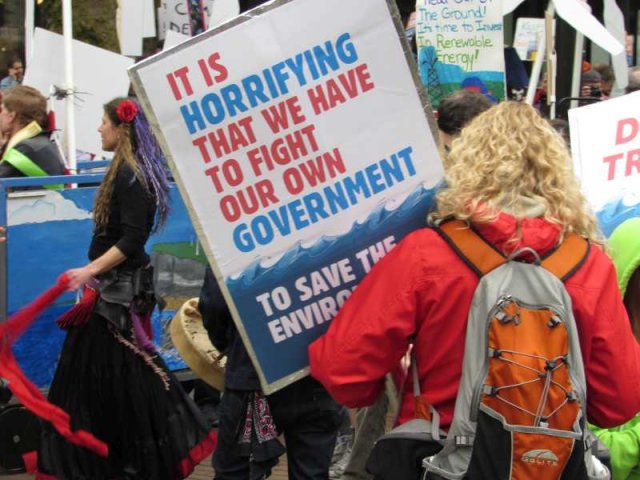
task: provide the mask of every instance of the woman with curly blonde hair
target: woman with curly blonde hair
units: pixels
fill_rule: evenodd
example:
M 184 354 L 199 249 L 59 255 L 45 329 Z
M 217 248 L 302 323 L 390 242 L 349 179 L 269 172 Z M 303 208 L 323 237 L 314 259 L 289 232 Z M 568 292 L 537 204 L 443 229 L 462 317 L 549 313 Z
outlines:
M 561 240 L 567 233 L 577 233 L 599 244 L 603 243 L 595 218 L 591 213 L 573 171 L 571 157 L 565 141 L 534 109 L 523 103 L 503 102 L 480 115 L 478 119 L 464 129 L 462 137 L 453 143 L 446 161 L 448 188 L 438 194 L 437 218 L 453 216 L 459 219 L 482 223 L 490 222 L 496 219 L 500 211 L 509 213 L 516 218 L 541 217 L 561 228 Z
M 333 320 L 326 334 L 309 346 L 311 374 L 323 384 L 338 402 L 350 407 L 360 407 L 372 404 L 384 388 L 384 375 L 396 368 L 411 342 L 414 346 L 421 399 L 414 403 L 413 382 L 408 382 L 403 392 L 398 423 L 404 423 L 413 418 L 418 404 L 431 406 L 440 414 L 440 425 L 446 431 L 451 425 L 462 372 L 468 313 L 483 272 L 460 253 L 443 232 L 449 217 L 458 221 L 460 231 L 474 231 L 475 245 L 507 257 L 517 251 L 530 252 L 531 258 L 518 258 L 525 261 L 533 260 L 533 252 L 542 257 L 552 254 L 568 235 L 574 233 L 597 245 L 601 242 L 594 218 L 589 211 L 572 170 L 570 156 L 561 138 L 529 105 L 502 102 L 476 117 L 453 143 L 447 161 L 447 188 L 439 194 L 436 216 L 441 224 L 412 232 L 374 266 Z M 601 426 L 612 426 L 624 423 L 640 411 L 640 348 L 633 335 L 617 285 L 615 268 L 603 249 L 572 237 L 584 250 L 565 286 L 570 298 L 578 329 L 588 391 L 586 406 L 589 420 Z

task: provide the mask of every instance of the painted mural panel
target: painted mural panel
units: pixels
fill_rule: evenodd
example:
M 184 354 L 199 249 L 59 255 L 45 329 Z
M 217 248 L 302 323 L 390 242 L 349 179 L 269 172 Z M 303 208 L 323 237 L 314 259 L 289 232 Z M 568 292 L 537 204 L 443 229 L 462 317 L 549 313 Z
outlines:
M 31 191 L 10 194 L 7 204 L 7 295 L 8 315 L 30 302 L 43 291 L 52 285 L 60 274 L 70 268 L 81 266 L 87 263 L 87 254 L 93 227 L 92 217 L 93 201 L 96 190 L 96 186 L 56 191 Z M 167 302 L 164 312 L 156 311 L 153 316 L 154 340 L 171 369 L 185 368 L 171 343 L 166 327 L 178 307 L 187 299 L 198 295 L 204 276 L 206 259 L 199 247 L 196 235 L 179 193 L 173 186 L 171 192 L 171 215 L 164 228 L 151 237 L 147 245 L 155 270 L 156 291 Z M 15 353 L 26 374 L 41 388 L 50 383 L 65 333 L 57 328 L 54 320 L 75 303 L 75 293 L 66 293 L 31 327 L 15 346 Z

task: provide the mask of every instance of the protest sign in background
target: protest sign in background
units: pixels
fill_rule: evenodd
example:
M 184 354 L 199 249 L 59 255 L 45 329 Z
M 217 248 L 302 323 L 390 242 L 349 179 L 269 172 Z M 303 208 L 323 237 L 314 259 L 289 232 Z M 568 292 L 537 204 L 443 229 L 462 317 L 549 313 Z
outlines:
M 165 151 L 208 256 L 267 394 L 308 374 L 307 345 L 324 332 L 335 314 L 367 271 L 406 234 L 422 226 L 442 172 L 433 133 L 436 129 L 418 76 L 408 62 L 410 54 L 393 0 L 297 0 L 272 3 L 184 43 L 130 68 L 132 80 Z
M 160 39 L 164 39 L 167 31 L 171 30 L 186 35 L 191 36 L 200 33 L 206 29 L 206 24 L 211 7 L 213 6 L 214 0 L 162 0 L 158 12 Z
M 74 69 L 73 73 L 75 92 L 73 99 L 76 118 L 76 130 L 75 134 L 77 149 L 103 157 L 113 155 L 103 151 L 100 138 L 96 131 L 104 112 L 103 105 L 113 98 L 127 95 L 130 83 L 126 69 L 133 64 L 133 59 L 73 39 Z M 53 87 L 57 86 L 62 89 L 66 84 L 64 68 L 64 36 L 36 27 L 34 37 L 33 56 L 26 71 L 23 83 L 38 89 L 47 97 Z M 56 114 L 56 125 L 65 132 L 66 119 L 65 98 L 54 98 L 53 109 Z
M 521 60 L 526 61 L 534 61 L 537 53 L 538 48 L 542 38 L 545 34 L 545 20 L 542 18 L 530 18 L 522 17 L 517 19 L 513 43 L 513 46 L 517 52 Z
M 640 114 L 640 91 L 622 97 L 575 109 L 569 111 L 572 151 L 576 172 L 580 177 L 583 191 L 593 207 L 604 234 L 609 237 L 616 227 L 629 218 L 640 216 Z
M 239 5 L 238 0 L 162 0 L 161 4 L 158 9 L 159 39 L 164 40 L 169 32 L 173 32 L 188 36 L 193 36 L 201 33 L 208 28 L 212 28 L 239 14 Z
M 429 98 L 434 108 L 438 108 L 440 101 L 454 91 L 464 88 L 482 93 L 496 102 L 505 98 L 503 23 L 502 0 L 417 0 L 416 36 L 418 49 L 418 64 L 422 80 L 428 90 Z

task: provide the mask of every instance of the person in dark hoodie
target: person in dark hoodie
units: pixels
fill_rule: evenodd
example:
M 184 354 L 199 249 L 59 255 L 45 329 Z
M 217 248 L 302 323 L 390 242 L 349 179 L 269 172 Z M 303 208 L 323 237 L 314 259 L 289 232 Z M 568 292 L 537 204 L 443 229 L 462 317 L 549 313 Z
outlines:
M 208 267 L 200 296 L 199 309 L 213 345 L 221 352 L 227 355 L 225 371 L 225 385 L 219 410 L 218 444 L 213 459 L 216 480 L 237 480 L 267 478 L 285 450 L 276 437 L 283 433 L 286 443 L 289 480 L 326 480 L 338 431 L 346 413 L 316 380 L 306 377 L 268 396 L 262 394 L 258 376 L 232 318 L 224 298 L 212 271 Z M 252 412 L 260 412 L 257 418 Z

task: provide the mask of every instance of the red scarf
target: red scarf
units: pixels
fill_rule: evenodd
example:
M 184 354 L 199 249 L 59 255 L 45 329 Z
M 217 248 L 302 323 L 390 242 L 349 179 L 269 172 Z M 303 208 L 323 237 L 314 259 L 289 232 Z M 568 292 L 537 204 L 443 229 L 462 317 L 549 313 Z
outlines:
M 63 273 L 59 278 L 56 284 L 41 295 L 33 302 L 13 315 L 4 323 L 0 323 L 0 376 L 8 380 L 9 387 L 15 396 L 25 407 L 36 415 L 47 421 L 51 422 L 58 432 L 70 443 L 86 448 L 103 457 L 108 457 L 108 446 L 88 432 L 83 430 L 72 431 L 70 425 L 70 417 L 64 410 L 48 402 L 38 389 L 24 374 L 20 368 L 14 356 L 11 348 L 13 344 L 35 320 L 39 314 L 67 289 L 69 281 L 67 276 Z

